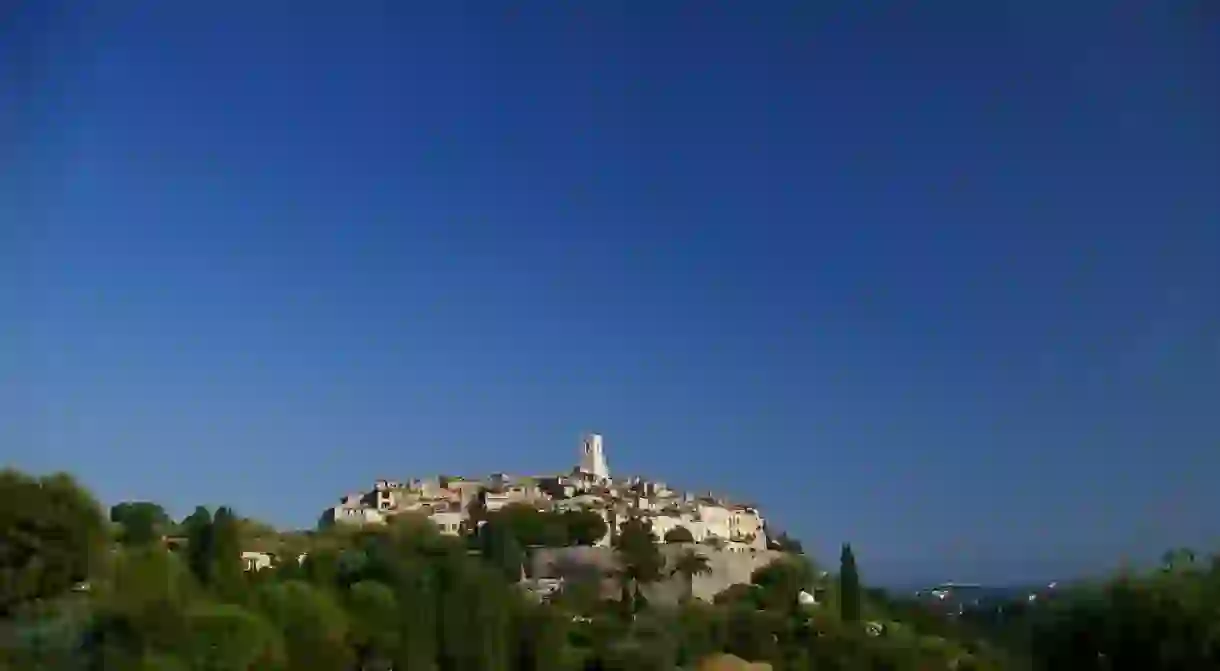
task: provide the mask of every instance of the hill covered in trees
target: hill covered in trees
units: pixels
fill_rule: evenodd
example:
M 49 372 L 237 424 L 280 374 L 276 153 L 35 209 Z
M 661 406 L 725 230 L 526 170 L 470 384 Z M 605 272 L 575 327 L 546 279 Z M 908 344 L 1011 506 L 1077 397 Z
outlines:
M 846 544 L 836 571 L 824 571 L 799 551 L 755 572 L 750 583 L 725 590 L 710 605 L 687 598 L 675 605 L 649 604 L 641 587 L 674 574 L 688 579 L 707 569 L 696 553 L 665 559 L 643 521 L 627 523 L 614 541 L 619 560 L 614 598 L 576 581 L 547 599 L 521 587 L 523 548 L 514 526 L 492 519 L 470 538 L 443 537 L 428 521 L 404 516 L 384 528 L 281 533 L 224 509 L 201 508 L 177 523 L 153 503 L 115 505 L 108 520 L 95 499 L 68 475 L 36 477 L 9 470 L 0 474 L 0 669 L 355 670 L 508 671 L 578 669 L 669 669 L 732 664 L 735 658 L 766 663 L 774 669 L 1220 669 L 1220 561 L 1199 559 L 1186 550 L 1170 553 L 1162 569 L 1075 588 L 1044 605 L 999 609 L 1003 616 L 951 617 L 869 588 Z M 243 571 L 241 549 L 259 543 L 274 545 L 284 559 L 265 571 Z

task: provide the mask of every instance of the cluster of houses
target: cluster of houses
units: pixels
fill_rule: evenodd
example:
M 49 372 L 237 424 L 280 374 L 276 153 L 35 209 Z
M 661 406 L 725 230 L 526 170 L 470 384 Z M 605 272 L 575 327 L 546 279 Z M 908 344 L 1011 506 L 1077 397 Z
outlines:
M 596 544 L 609 545 L 612 528 L 636 516 L 648 520 L 658 543 L 677 536 L 676 531 L 684 528 L 694 542 L 710 544 L 729 551 L 750 552 L 768 548 L 763 518 L 755 506 L 732 503 L 710 495 L 699 495 L 671 490 L 664 483 L 637 478 L 614 480 L 609 474 L 601 435 L 591 433 L 583 438 L 580 462 L 569 474 L 518 477 L 499 473 L 476 479 L 444 476 L 403 481 L 378 480 L 369 491 L 350 494 L 322 514 L 321 525 L 343 524 L 364 525 L 384 524 L 396 514 L 411 513 L 428 517 L 444 535 L 462 535 L 472 530 L 471 511 L 477 509 L 493 512 L 508 505 L 525 505 L 549 511 L 591 510 L 601 515 L 607 521 L 607 534 Z

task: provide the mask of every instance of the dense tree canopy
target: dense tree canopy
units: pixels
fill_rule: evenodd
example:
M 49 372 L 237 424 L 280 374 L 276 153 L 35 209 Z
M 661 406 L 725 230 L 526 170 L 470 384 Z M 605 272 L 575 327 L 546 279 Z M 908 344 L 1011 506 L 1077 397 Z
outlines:
M 495 511 L 479 513 L 478 520 L 486 524 L 494 522 L 511 534 L 522 548 L 537 547 L 560 547 L 572 545 L 593 545 L 607 535 L 607 525 L 601 514 L 590 510 L 578 510 L 559 512 L 541 510 L 529 505 L 513 503 Z
M 563 524 L 566 530 L 566 540 L 570 545 L 592 546 L 605 537 L 608 529 L 606 522 L 602 515 L 592 510 L 575 510 L 561 513 Z
M 779 612 L 791 611 L 797 607 L 799 592 L 812 588 L 814 578 L 812 566 L 802 556 L 788 556 L 755 570 L 751 578 L 751 583 L 757 587 L 756 597 L 762 608 Z
M 130 546 L 143 545 L 159 541 L 172 525 L 172 521 L 164 509 L 158 504 L 145 501 L 130 501 L 113 505 L 110 510 L 110 521 L 118 527 L 118 537 L 121 543 Z
M 650 523 L 641 517 L 632 517 L 621 524 L 615 544 L 620 565 L 621 601 L 628 612 L 637 610 L 645 605 L 642 586 L 661 580 L 665 560 L 655 542 Z
M 478 531 L 479 550 L 483 558 L 503 574 L 508 581 L 517 581 L 522 577 L 524 568 L 524 552 L 516 534 L 506 521 L 499 518 L 488 520 Z
M 664 533 L 664 542 L 677 544 L 688 543 L 695 543 L 692 532 L 686 526 L 678 526 Z
M 88 579 L 102 557 L 107 535 L 105 523 L 99 504 L 68 475 L 58 474 L 36 478 L 11 470 L 0 471 L 0 616 L 24 602 L 57 595 Z
M 1044 617 L 1035 623 L 1031 642 L 1034 661 L 1043 668 L 1101 669 L 1110 668 L 1167 669 L 1220 669 L 1220 562 L 1208 566 L 1197 563 L 1192 552 L 1176 551 L 1161 570 L 1141 575 L 1124 575 L 1105 584 L 1085 587 L 1054 603 Z
M 242 572 L 238 560 L 243 543 L 275 532 L 265 528 L 256 532 L 230 508 L 198 509 L 181 524 L 188 543 L 171 548 L 149 539 L 166 520 L 155 514 L 159 507 L 134 503 L 111 511 L 120 532 L 108 548 L 105 521 L 96 502 L 65 475 L 36 478 L 7 470 L 0 479 L 0 571 L 4 610 L 0 623 L 0 669 L 179 669 L 183 671 L 391 671 L 578 671 L 584 669 L 671 669 L 735 663 L 724 652 L 783 671 L 826 669 L 1220 669 L 1220 563 L 1181 549 L 1168 554 L 1161 569 L 1071 590 L 1043 607 L 1012 608 L 1009 620 L 986 622 L 944 616 L 861 585 L 852 551 L 844 545 L 838 577 L 822 578 L 804 555 L 792 554 L 756 569 L 749 584 L 732 586 L 709 604 L 686 598 L 679 604 L 644 601 L 641 588 L 664 578 L 689 581 L 708 569 L 707 548 L 691 547 L 665 561 L 645 519 L 627 519 L 614 539 L 623 602 L 606 601 L 594 583 L 574 581 L 553 599 L 540 600 L 517 585 L 526 552 L 519 538 L 548 538 L 547 524 L 564 530 L 564 544 L 605 536 L 588 517 L 531 515 L 520 509 L 491 513 L 473 541 L 441 536 L 426 518 L 402 516 L 383 529 L 291 534 L 291 543 L 308 554 L 302 563 L 287 555 L 271 570 Z M 802 590 L 820 591 L 818 606 L 796 598 Z M 87 579 L 88 591 L 73 589 Z

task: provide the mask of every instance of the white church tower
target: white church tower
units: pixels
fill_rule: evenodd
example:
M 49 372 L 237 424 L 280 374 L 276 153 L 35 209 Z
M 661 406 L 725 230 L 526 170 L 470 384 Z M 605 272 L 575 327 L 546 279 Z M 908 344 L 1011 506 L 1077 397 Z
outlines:
M 580 473 L 591 477 L 592 480 L 599 482 L 609 481 L 610 475 L 603 450 L 603 438 L 600 434 L 590 433 L 583 438 L 582 454 L 578 469 Z

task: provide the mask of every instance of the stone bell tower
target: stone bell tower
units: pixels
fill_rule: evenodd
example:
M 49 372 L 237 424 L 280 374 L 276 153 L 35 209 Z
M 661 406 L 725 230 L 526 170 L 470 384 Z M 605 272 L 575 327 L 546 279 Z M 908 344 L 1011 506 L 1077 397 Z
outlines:
M 584 437 L 582 445 L 582 453 L 578 468 L 579 473 L 591 476 L 593 480 L 601 482 L 608 481 L 610 476 L 603 449 L 603 438 L 600 434 L 590 433 Z

